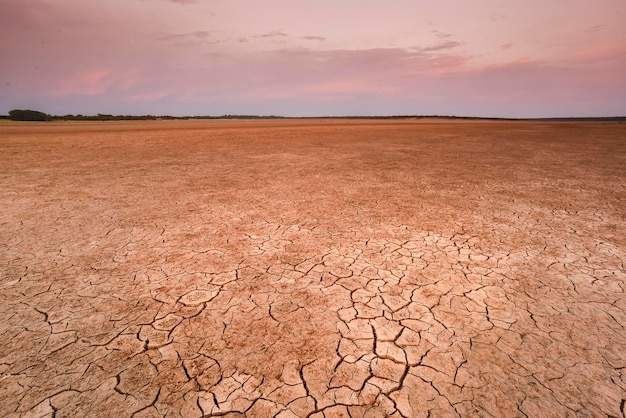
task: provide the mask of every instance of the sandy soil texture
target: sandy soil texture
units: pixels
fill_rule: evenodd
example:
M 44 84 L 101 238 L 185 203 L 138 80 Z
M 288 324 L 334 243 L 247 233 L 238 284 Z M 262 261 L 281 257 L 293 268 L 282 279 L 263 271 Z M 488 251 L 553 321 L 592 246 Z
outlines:
M 536 417 L 599 416 L 625 417 L 626 385 L 626 123 L 588 123 L 288 120 L 280 121 L 176 121 L 32 124 L 0 123 L 0 417 L 222 416 L 281 417 L 486 417 Z

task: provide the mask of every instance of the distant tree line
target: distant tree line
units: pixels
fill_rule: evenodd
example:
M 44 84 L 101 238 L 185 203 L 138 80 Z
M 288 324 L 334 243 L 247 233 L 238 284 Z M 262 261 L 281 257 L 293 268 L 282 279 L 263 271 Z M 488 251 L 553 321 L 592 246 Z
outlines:
M 46 121 L 63 120 L 86 121 L 103 121 L 126 120 L 146 120 L 169 119 L 177 119 L 176 117 L 166 116 L 142 115 L 116 115 L 106 114 L 88 115 L 76 114 L 78 115 L 69 114 L 60 116 L 50 115 L 40 111 L 15 109 L 8 112 L 8 116 L 0 116 L 3 119 L 8 119 L 16 121 Z
M 120 115 L 102 114 L 98 113 L 97 115 L 86 115 L 78 114 L 76 115 L 70 114 L 59 116 L 54 116 L 53 119 L 56 120 L 66 120 L 89 121 L 104 121 L 127 120 L 152 120 L 168 118 L 167 116 L 139 115 Z
M 44 113 L 39 111 L 31 110 L 22 110 L 16 109 L 9 112 L 8 116 L 0 116 L 0 119 L 8 119 L 18 121 L 52 121 L 56 120 L 77 121 L 107 121 L 130 120 L 166 120 L 189 119 L 269 119 L 284 118 L 280 116 L 238 115 L 206 116 L 183 116 L 179 117 L 166 115 L 157 116 L 153 115 L 121 115 L 103 114 L 99 113 L 96 115 L 69 114 L 57 116 Z
M 52 121 L 56 120 L 75 121 L 109 121 L 132 120 L 170 120 L 193 119 L 289 119 L 289 117 L 270 115 L 266 116 L 254 115 L 236 115 L 228 114 L 220 116 L 174 116 L 164 115 L 160 116 L 148 115 L 122 115 L 100 114 L 95 115 L 69 114 L 60 116 L 50 115 L 39 111 L 14 109 L 8 112 L 8 116 L 0 115 L 0 119 L 8 119 L 18 121 Z M 626 116 L 602 117 L 576 117 L 554 118 L 532 118 L 528 119 L 510 118 L 495 118 L 463 116 L 425 115 L 396 115 L 392 116 L 333 116 L 311 117 L 294 117 L 294 119 L 388 119 L 394 120 L 399 119 L 417 119 L 428 118 L 462 120 L 525 120 L 548 121 L 616 121 L 622 122 L 626 121 Z
M 78 121 L 105 121 L 128 120 L 165 120 L 188 119 L 281 119 L 286 117 L 273 115 L 265 116 L 244 114 L 240 115 L 227 114 L 219 116 L 183 116 L 179 117 L 164 115 L 160 116 L 150 115 L 121 115 L 103 114 L 99 113 L 96 115 L 69 114 L 58 116 L 32 110 L 10 110 L 8 119 L 19 121 L 51 121 L 55 120 Z M 424 116 L 397 115 L 395 116 L 340 116 L 304 117 L 301 119 L 334 119 L 338 118 L 347 119 L 398 119 L 421 118 L 458 119 L 486 119 L 475 117 L 441 116 L 440 115 Z

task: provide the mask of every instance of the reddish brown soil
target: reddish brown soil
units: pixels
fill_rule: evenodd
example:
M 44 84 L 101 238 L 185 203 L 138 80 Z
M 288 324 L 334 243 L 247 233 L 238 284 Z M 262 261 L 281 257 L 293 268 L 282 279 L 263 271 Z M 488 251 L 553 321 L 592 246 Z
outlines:
M 507 417 L 624 416 L 626 393 L 626 123 L 585 123 L 287 120 L 283 121 L 169 121 L 98 123 L 0 123 L 0 416 L 165 416 L 350 417 L 489 416 Z

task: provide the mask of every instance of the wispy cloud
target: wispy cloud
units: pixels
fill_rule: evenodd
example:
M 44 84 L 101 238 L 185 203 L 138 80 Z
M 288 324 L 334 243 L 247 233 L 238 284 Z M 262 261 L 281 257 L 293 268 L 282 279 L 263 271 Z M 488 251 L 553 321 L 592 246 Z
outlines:
M 251 36 L 254 38 L 265 38 L 282 37 L 286 37 L 290 36 L 286 33 L 282 31 L 278 30 L 276 30 L 265 33 Z
M 172 3 L 185 4 L 194 4 L 199 2 L 196 0 L 162 0 L 164 1 Z
M 430 76 L 445 74 L 451 71 L 460 71 L 469 59 L 465 56 L 441 52 L 442 48 L 434 52 L 424 51 L 424 48 L 379 48 L 355 50 L 342 49 L 330 50 L 321 50 L 297 48 L 269 52 L 255 60 L 254 64 L 249 63 L 241 68 L 255 67 L 256 86 L 267 94 L 268 89 L 273 93 L 279 91 L 282 98 L 287 92 L 291 95 L 312 94 L 311 91 L 324 91 L 331 95 L 333 86 L 337 88 L 336 94 L 346 95 L 351 92 L 357 94 L 389 92 L 400 93 L 405 83 L 421 79 L 427 80 Z M 271 88 L 279 85 L 283 87 Z
M 196 31 L 192 32 L 160 35 L 155 40 L 162 42 L 167 42 L 179 46 L 192 46 L 204 44 L 215 45 L 233 41 L 230 39 L 217 38 L 215 33 L 208 31 Z M 236 42 L 245 42 L 246 38 L 239 38 Z
M 212 37 L 212 33 L 208 31 L 194 31 L 194 32 L 174 34 L 169 34 L 158 37 L 157 39 L 161 41 L 173 41 L 196 40 L 206 40 Z
M 586 33 L 591 33 L 599 31 L 605 27 L 605 25 L 596 25 L 584 31 Z
M 456 41 L 448 41 L 433 46 L 417 48 L 417 50 L 421 51 L 422 52 L 433 52 L 451 49 L 457 47 L 461 45 L 462 44 Z
M 443 32 L 435 30 L 432 30 L 434 31 L 430 31 L 436 36 L 441 39 L 445 39 L 449 38 L 453 36 L 453 34 Z
M 269 32 L 254 35 L 247 37 L 242 37 L 238 38 L 238 42 L 247 42 L 251 39 L 262 39 L 281 38 L 285 39 L 290 38 L 294 40 L 298 40 L 315 41 L 321 42 L 327 40 L 327 38 L 322 36 L 309 35 L 299 36 L 292 35 L 281 30 L 274 30 Z
M 308 36 L 300 36 L 299 39 L 302 39 L 312 41 L 324 41 L 328 39 L 326 37 L 318 36 L 306 35 Z
M 93 67 L 95 68 L 79 69 L 72 72 L 72 76 L 66 79 L 59 78 L 55 80 L 49 80 L 51 96 L 59 97 L 86 96 L 100 96 L 112 91 L 119 92 L 125 91 L 132 87 L 136 83 L 133 74 L 110 67 Z
M 598 43 L 592 46 L 579 48 L 569 59 L 576 63 L 580 64 L 582 63 L 586 65 L 595 66 L 607 63 L 617 64 L 621 66 L 626 66 L 626 45 L 622 42 L 604 42 L 602 43 Z

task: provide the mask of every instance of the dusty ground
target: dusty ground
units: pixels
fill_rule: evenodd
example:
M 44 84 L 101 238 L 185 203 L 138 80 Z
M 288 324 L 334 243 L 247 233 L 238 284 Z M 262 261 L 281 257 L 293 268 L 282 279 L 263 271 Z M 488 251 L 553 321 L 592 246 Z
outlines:
M 488 416 L 507 417 L 624 416 L 626 393 L 626 124 L 604 123 L 309 121 L 226 121 L 0 124 L 0 416 L 208 416 L 351 417 Z

